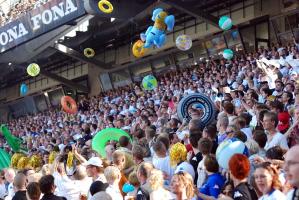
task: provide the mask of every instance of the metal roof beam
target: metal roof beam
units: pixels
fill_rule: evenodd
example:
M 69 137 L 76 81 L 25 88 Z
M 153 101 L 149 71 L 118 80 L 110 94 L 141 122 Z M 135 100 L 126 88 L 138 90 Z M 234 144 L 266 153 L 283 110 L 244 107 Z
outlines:
M 207 22 L 210 24 L 215 25 L 213 26 L 218 26 L 218 18 L 208 13 L 203 11 L 204 10 L 197 9 L 194 7 L 188 6 L 187 7 L 185 3 L 180 1 L 166 0 L 161 0 L 165 3 L 177 9 L 177 10 L 181 10 L 181 11 L 186 13 L 196 18 L 202 18 Z
M 89 93 L 89 88 L 80 84 L 76 83 L 71 80 L 65 78 L 53 73 L 43 69 L 42 68 L 40 74 L 44 75 L 46 77 L 50 78 L 63 84 L 73 89 L 74 89 L 87 93 Z
M 84 62 L 102 69 L 104 71 L 108 70 L 106 69 L 111 69 L 112 65 L 98 60 L 93 58 L 88 58 L 86 57 L 81 53 L 77 51 L 62 44 L 55 43 L 54 47 L 50 47 L 61 53 L 65 55 L 73 58 L 80 61 Z

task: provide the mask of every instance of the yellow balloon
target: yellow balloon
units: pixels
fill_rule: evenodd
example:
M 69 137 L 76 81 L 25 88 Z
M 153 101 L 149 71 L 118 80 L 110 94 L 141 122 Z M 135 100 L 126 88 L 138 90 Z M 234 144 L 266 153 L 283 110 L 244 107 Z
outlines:
M 35 77 L 36 76 L 40 73 L 40 69 L 39 65 L 35 63 L 31 63 L 27 68 L 27 73 L 31 76 Z
M 91 48 L 85 48 L 84 50 L 84 54 L 87 58 L 91 58 L 95 56 L 95 51 Z

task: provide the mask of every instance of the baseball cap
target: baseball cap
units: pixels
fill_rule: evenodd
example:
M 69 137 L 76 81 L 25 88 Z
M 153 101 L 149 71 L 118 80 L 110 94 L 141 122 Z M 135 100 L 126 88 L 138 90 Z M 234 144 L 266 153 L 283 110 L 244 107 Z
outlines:
M 103 167 L 103 163 L 101 159 L 98 157 L 93 157 L 89 159 L 85 164 L 86 166 L 91 165 L 98 167 Z

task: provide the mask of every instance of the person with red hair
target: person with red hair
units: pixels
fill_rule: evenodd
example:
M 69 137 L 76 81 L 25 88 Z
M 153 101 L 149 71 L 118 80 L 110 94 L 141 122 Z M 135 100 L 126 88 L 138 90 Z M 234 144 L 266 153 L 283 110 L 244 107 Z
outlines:
M 233 199 L 236 200 L 257 200 L 258 198 L 257 194 L 252 186 L 248 184 L 247 180 L 250 170 L 250 164 L 249 160 L 245 155 L 241 154 L 234 154 L 229 161 L 229 168 L 230 176 L 232 179 L 234 184 Z

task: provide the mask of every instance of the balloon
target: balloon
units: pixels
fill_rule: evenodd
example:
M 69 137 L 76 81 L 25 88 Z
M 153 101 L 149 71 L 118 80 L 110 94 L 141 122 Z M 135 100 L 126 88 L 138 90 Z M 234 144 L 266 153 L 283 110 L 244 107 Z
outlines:
M 1 149 L 0 150 L 0 170 L 5 169 L 3 168 L 7 168 L 10 166 L 11 158 L 11 157 L 5 150 Z
M 218 25 L 219 23 L 219 27 L 223 30 L 227 30 L 231 29 L 232 25 L 232 21 L 230 17 L 226 16 L 222 16 L 219 20 Z
M 138 58 L 142 57 L 145 54 L 147 49 L 144 48 L 144 42 L 141 40 L 139 40 L 135 42 L 132 48 L 133 55 Z
M 148 75 L 144 77 L 142 81 L 142 85 L 145 90 L 152 90 L 156 88 L 158 84 L 157 79 L 152 75 Z
M 232 59 L 233 57 L 233 51 L 230 49 L 225 49 L 223 52 L 223 57 L 228 60 Z
M 249 156 L 249 153 L 247 148 L 245 144 L 241 141 L 235 138 L 231 138 L 221 142 L 216 151 L 216 158 L 220 166 L 225 169 L 228 169 L 228 163 L 230 159 L 233 155 L 238 153 L 243 154 L 247 156 Z
M 192 46 L 192 40 L 190 36 L 186 35 L 181 35 L 177 37 L 176 40 L 176 44 L 177 48 L 183 51 L 185 51 L 189 50 Z
M 28 65 L 27 69 L 27 73 L 31 76 L 35 77 L 36 76 L 40 73 L 40 69 L 39 65 L 35 63 L 30 63 L 32 64 Z
M 22 83 L 20 87 L 20 93 L 21 95 L 25 95 L 28 91 L 28 88 L 26 84 Z
M 234 30 L 236 31 L 232 31 L 231 34 L 231 35 L 233 39 L 237 39 L 238 35 L 238 31 Z
M 92 141 L 92 149 L 99 153 L 102 157 L 106 157 L 105 147 L 107 142 L 111 140 L 118 141 L 121 136 L 125 136 L 129 138 L 131 142 L 133 142 L 132 141 L 128 133 L 120 129 L 114 128 L 107 128 L 103 130 L 98 132 L 94 137 Z
M 145 48 L 149 48 L 153 46 L 154 45 L 159 48 L 163 46 L 165 44 L 166 40 L 166 28 L 168 32 L 169 31 L 172 31 L 174 26 L 175 20 L 175 19 L 174 15 L 168 15 L 162 8 L 158 8 L 153 11 L 152 20 L 153 21 L 155 22 L 153 26 L 149 26 L 146 32 L 145 33 L 141 33 L 140 36 L 141 40 L 145 42 L 144 47 Z
M 125 183 L 122 188 L 122 191 L 125 193 L 133 192 L 135 188 L 134 187 L 134 186 L 128 183 Z

